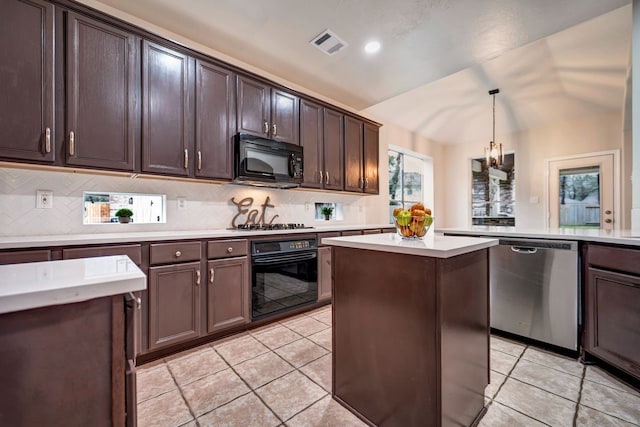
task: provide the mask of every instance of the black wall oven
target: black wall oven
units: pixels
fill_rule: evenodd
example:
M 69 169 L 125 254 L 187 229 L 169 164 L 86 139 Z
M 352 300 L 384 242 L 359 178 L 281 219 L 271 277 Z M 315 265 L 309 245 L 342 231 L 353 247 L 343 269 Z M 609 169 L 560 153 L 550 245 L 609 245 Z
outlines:
M 304 237 L 300 238 L 289 238 L 285 240 L 259 240 L 251 243 L 252 268 L 252 321 L 296 307 L 317 303 L 318 290 L 317 277 L 317 243 L 316 238 Z

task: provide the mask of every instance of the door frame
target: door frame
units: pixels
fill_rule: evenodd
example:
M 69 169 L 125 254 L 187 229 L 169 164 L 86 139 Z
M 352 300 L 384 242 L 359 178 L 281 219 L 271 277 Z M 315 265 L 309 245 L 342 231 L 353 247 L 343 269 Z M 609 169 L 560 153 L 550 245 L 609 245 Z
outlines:
M 545 228 L 549 230 L 550 218 L 550 190 L 550 168 L 552 162 L 572 160 L 611 155 L 613 158 L 613 203 L 614 217 L 613 230 L 620 229 L 621 214 L 620 209 L 620 149 L 609 150 L 572 155 L 545 159 L 545 180 L 546 184 L 544 190 L 545 197 L 544 198 Z

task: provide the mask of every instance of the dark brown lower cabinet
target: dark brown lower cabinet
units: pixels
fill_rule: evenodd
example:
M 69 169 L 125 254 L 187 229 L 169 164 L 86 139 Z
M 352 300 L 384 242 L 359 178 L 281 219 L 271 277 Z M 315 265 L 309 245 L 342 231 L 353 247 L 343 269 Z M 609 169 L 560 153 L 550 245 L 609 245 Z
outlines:
M 628 373 L 640 380 L 640 276 L 608 271 L 590 267 L 588 271 L 586 283 L 585 350 L 595 356 Z
M 245 324 L 251 320 L 250 307 L 250 287 L 248 262 L 247 257 L 232 258 L 208 261 L 207 312 L 208 310 L 207 332 L 212 333 L 233 326 Z
M 51 251 L 48 249 L 44 249 L 40 250 L 32 250 L 10 251 L 0 252 L 0 265 L 11 264 L 25 263 L 30 262 L 34 262 L 51 261 Z
M 331 247 L 320 247 L 318 250 L 318 301 L 325 301 L 331 299 L 332 291 L 332 252 Z
M 199 261 L 186 263 L 155 267 L 149 269 L 148 283 L 149 331 L 149 350 L 155 350 L 167 346 L 187 341 L 199 337 L 201 332 L 201 285 L 201 265 Z
M 82 302 L 34 309 L 0 315 L 0 420 L 0 424 L 7 426 L 113 426 L 135 425 L 135 395 L 127 395 L 126 382 L 135 384 L 135 369 L 128 369 L 127 355 L 133 352 L 124 347 L 133 326 L 125 322 L 125 304 L 123 295 L 110 297 L 104 297 Z M 131 378 L 126 378 L 128 371 Z

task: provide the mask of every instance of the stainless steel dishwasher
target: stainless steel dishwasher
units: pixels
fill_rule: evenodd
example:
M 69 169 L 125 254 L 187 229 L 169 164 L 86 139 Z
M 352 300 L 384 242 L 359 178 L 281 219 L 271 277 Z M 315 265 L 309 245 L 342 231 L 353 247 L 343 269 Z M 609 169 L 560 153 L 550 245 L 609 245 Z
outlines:
M 578 259 L 577 242 L 548 240 L 501 238 L 499 245 L 490 248 L 490 301 L 491 327 L 493 328 L 572 350 L 577 350 L 578 330 Z

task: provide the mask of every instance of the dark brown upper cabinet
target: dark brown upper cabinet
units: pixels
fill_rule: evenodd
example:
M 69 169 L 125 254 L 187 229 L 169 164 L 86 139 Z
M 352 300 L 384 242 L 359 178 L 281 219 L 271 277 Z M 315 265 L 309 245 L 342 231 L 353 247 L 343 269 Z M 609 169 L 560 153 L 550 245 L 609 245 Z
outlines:
M 54 133 L 54 6 L 44 1 L 37 0 L 13 1 L 2 1 L 2 11 L 0 15 L 0 81 L 0 114 L 2 124 L 0 128 L 0 158 L 45 162 L 54 162 Z
M 134 35 L 98 21 L 73 13 L 67 12 L 66 65 L 66 142 L 67 164 L 71 165 L 130 171 L 134 171 L 138 107 L 139 58 L 138 39 Z
M 238 114 L 237 130 L 241 133 L 245 133 L 289 143 L 298 144 L 299 140 L 299 97 L 245 76 L 239 75 L 237 80 Z
M 370 194 L 379 194 L 378 166 L 379 146 L 379 127 L 349 116 L 345 116 L 345 191 L 364 192 Z
M 201 60 L 196 60 L 196 115 L 195 176 L 208 178 L 233 179 L 233 132 L 235 127 L 234 96 L 235 92 L 234 79 L 235 75 L 229 70 Z
M 342 190 L 344 186 L 343 175 L 343 152 L 344 148 L 343 125 L 343 115 L 337 112 L 310 101 L 302 99 L 300 105 L 300 121 L 301 125 L 300 144 L 304 150 L 304 180 L 302 186 L 310 188 L 321 188 L 335 190 Z
M 363 141 L 363 159 L 364 193 L 379 194 L 378 160 L 379 158 L 379 128 L 380 127 L 366 123 L 364 124 Z
M 193 109 L 191 105 L 193 97 L 193 58 L 178 51 L 144 40 L 142 50 L 142 171 L 147 172 L 184 176 L 189 176 L 193 168 L 193 142 Z

